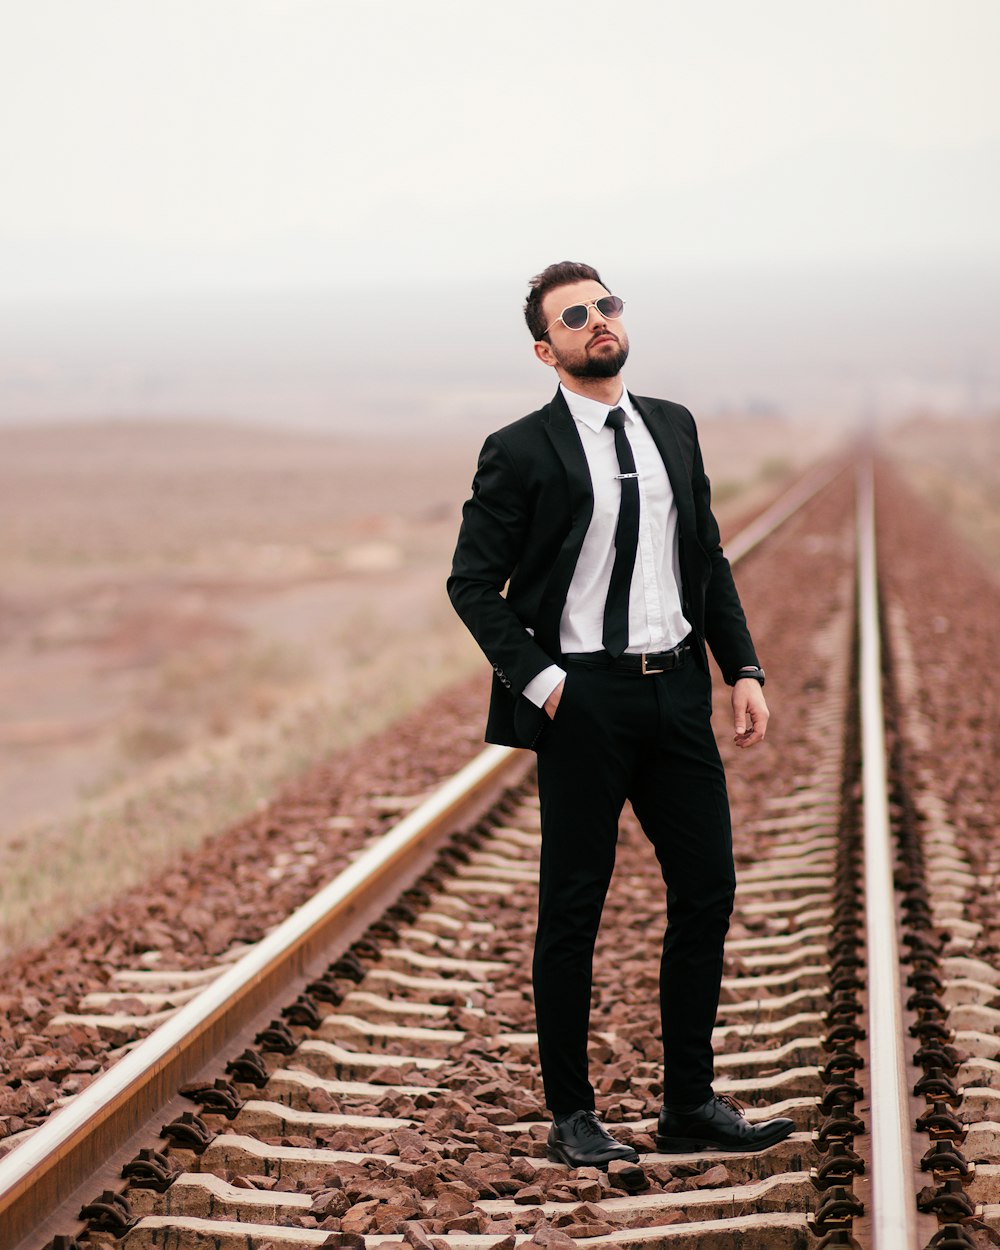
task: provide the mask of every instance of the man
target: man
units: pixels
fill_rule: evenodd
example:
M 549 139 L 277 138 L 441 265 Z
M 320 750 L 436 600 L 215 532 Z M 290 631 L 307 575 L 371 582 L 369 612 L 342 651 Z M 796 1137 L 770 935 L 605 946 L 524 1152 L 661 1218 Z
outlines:
M 761 670 L 717 530 L 693 418 L 681 405 L 629 395 L 620 378 L 630 348 L 621 317 L 623 306 L 589 265 L 562 261 L 534 277 L 524 311 L 538 360 L 555 370 L 560 382 L 552 402 L 487 438 L 465 510 L 448 587 L 453 604 L 494 667 L 486 740 L 536 749 L 542 832 L 539 910 L 532 974 L 542 1076 L 552 1122 L 548 1142 L 549 1157 L 573 1166 L 605 1166 L 613 1159 L 638 1159 L 634 1150 L 616 1141 L 596 1117 L 587 1056 L 593 948 L 614 863 L 619 816 L 627 798 L 655 851 L 666 886 L 668 916 L 660 972 L 660 1003 L 664 1058 L 664 1104 L 656 1127 L 659 1150 L 761 1149 L 787 1137 L 794 1125 L 782 1118 L 751 1126 L 733 1101 L 714 1096 L 712 1040 L 735 882 L 726 781 L 710 723 L 711 695 L 706 642 L 731 686 L 736 741 L 744 749 L 763 739 L 768 717 Z

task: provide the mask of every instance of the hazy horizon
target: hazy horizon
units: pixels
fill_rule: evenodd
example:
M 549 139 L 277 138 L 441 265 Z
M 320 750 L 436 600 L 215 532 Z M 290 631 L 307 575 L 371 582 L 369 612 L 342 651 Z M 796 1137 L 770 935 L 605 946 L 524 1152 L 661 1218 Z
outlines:
M 258 297 L 214 294 L 0 305 L 0 424 L 104 418 L 211 418 L 339 431 L 360 420 L 372 426 L 486 427 L 514 419 L 544 402 L 556 385 L 555 375 L 535 361 L 520 311 L 526 287 L 523 279 L 503 284 L 415 284 L 362 290 L 265 292 Z M 682 272 L 667 279 L 627 272 L 607 281 L 624 295 L 632 352 L 624 377 L 631 391 L 675 398 L 705 420 L 721 414 L 775 415 L 792 422 L 820 420 L 852 428 L 864 414 L 891 421 L 923 409 L 938 416 L 1000 414 L 1000 378 L 993 346 L 1000 338 L 1000 273 L 925 266 L 923 270 L 883 265 L 781 274 L 768 271 Z

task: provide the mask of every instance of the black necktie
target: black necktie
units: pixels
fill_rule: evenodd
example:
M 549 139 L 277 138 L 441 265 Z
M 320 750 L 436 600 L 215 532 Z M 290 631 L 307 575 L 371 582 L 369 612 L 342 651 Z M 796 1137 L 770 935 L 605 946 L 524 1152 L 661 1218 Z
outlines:
M 629 595 L 638 544 L 640 503 L 636 468 L 630 444 L 624 430 L 625 414 L 621 408 L 615 408 L 607 415 L 606 424 L 614 430 L 615 444 L 620 472 L 620 505 L 615 537 L 615 555 L 604 613 L 603 636 L 604 647 L 613 656 L 618 657 L 627 649 L 629 638 Z

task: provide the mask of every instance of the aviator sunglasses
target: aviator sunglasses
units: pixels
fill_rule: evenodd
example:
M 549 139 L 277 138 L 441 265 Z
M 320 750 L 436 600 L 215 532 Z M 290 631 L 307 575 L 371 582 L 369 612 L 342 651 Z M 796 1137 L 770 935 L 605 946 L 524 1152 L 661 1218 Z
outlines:
M 577 331 L 586 327 L 590 317 L 589 309 L 594 306 L 600 315 L 608 319 L 617 319 L 623 314 L 624 302 L 620 297 L 608 295 L 586 303 L 579 303 L 564 308 L 561 314 L 546 327 L 546 335 L 556 322 L 561 321 L 568 330 Z

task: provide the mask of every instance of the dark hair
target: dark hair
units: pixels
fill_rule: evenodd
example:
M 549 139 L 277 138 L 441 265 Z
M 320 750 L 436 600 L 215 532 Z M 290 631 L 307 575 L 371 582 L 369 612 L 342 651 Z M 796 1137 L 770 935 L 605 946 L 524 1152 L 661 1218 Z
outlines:
M 552 264 L 530 280 L 530 287 L 524 310 L 525 319 L 533 338 L 537 341 L 546 338 L 546 324 L 541 307 L 542 300 L 548 292 L 560 286 L 591 279 L 608 289 L 595 268 L 580 262 L 563 261 Z

